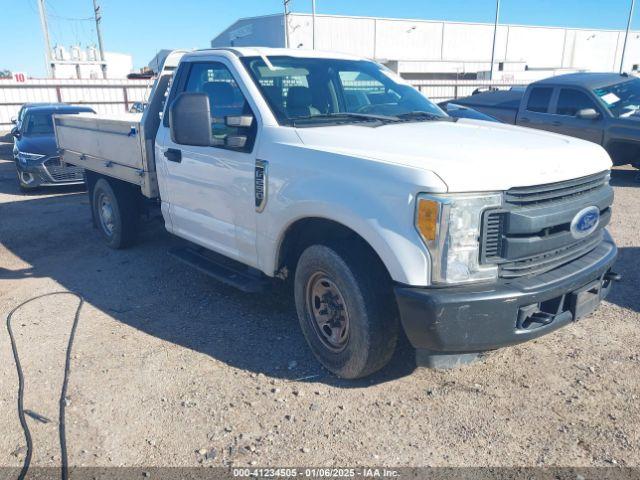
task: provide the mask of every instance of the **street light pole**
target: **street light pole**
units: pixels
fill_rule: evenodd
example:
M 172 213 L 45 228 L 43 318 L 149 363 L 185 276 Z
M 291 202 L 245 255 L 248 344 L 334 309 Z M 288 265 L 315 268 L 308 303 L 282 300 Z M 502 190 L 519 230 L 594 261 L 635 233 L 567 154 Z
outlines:
M 288 20 L 289 10 L 288 5 L 291 0 L 283 0 L 284 12 L 284 26 L 285 44 L 285 48 L 289 48 L 289 29 Z
M 624 70 L 624 63 L 627 44 L 628 38 L 630 31 L 635 4 L 635 0 L 631 0 L 631 4 L 629 14 L 625 37 L 622 53 L 620 68 L 620 73 L 622 74 Z
M 98 0 L 93 0 L 94 13 L 94 17 L 96 26 L 96 31 L 98 42 L 102 74 L 104 79 L 108 78 L 107 77 L 107 68 L 103 43 L 102 35 L 100 26 L 102 18 L 101 9 L 98 3 Z
M 316 1 L 312 0 L 312 47 L 315 51 L 316 45 Z
M 496 0 L 496 8 L 495 15 L 494 30 L 493 41 L 491 61 L 490 70 L 490 80 L 493 80 L 493 75 L 495 55 L 496 42 L 500 8 L 500 0 Z
M 47 73 L 50 77 L 54 77 L 52 53 L 49 34 L 46 11 L 45 7 L 44 0 L 39 0 L 38 2 L 39 14 L 44 38 L 45 46 L 45 54 Z

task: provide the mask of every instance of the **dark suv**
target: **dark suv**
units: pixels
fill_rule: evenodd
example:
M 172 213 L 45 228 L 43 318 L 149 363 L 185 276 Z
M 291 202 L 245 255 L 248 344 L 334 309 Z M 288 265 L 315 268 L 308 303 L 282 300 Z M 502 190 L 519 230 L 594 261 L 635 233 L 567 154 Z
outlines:
M 17 170 L 17 178 L 21 190 L 27 190 L 43 186 L 80 184 L 84 182 L 84 173 L 82 168 L 70 165 L 66 166 L 61 164 L 54 132 L 52 114 L 63 114 L 96 113 L 91 108 L 60 104 L 54 105 L 32 106 L 26 108 L 19 123 L 11 132 L 15 139 L 13 152 Z

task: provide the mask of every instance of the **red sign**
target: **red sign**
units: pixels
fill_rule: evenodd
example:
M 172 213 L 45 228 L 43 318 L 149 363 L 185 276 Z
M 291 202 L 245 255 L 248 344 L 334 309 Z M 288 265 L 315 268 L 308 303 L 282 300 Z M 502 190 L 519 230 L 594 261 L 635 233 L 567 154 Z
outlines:
M 22 72 L 15 72 L 13 75 L 14 81 L 15 81 L 19 83 L 24 83 L 26 80 L 26 74 Z

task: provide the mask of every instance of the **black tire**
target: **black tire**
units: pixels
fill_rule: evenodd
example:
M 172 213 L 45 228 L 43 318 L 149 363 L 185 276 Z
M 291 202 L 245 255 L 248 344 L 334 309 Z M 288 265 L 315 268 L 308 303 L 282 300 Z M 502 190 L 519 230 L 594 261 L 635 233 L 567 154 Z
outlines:
M 351 379 L 365 377 L 384 367 L 392 357 L 396 346 L 399 328 L 397 309 L 389 280 L 376 259 L 359 245 L 347 245 L 341 247 L 316 245 L 306 248 L 299 258 L 295 274 L 294 287 L 296 308 L 302 331 L 313 353 L 323 366 L 341 378 Z M 333 319 L 342 317 L 342 321 L 328 323 L 321 327 L 317 317 L 327 318 L 326 313 Z M 344 312 L 346 312 L 347 326 L 333 327 L 344 322 Z M 346 333 L 335 333 L 344 328 Z
M 131 186 L 124 184 L 112 183 L 103 178 L 99 178 L 90 192 L 92 211 L 94 222 L 107 245 L 114 249 L 122 249 L 131 246 L 136 240 L 139 225 L 140 209 L 140 203 L 138 194 Z M 106 213 L 108 202 L 110 214 Z

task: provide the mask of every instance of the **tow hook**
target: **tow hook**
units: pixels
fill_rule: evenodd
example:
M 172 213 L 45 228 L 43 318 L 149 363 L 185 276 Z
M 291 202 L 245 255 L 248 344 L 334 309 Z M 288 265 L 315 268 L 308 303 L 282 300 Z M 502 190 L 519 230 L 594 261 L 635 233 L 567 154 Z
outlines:
M 608 271 L 604 276 L 604 280 L 612 281 L 614 282 L 618 282 L 622 280 L 622 275 L 618 273 L 612 272 L 614 271 Z

